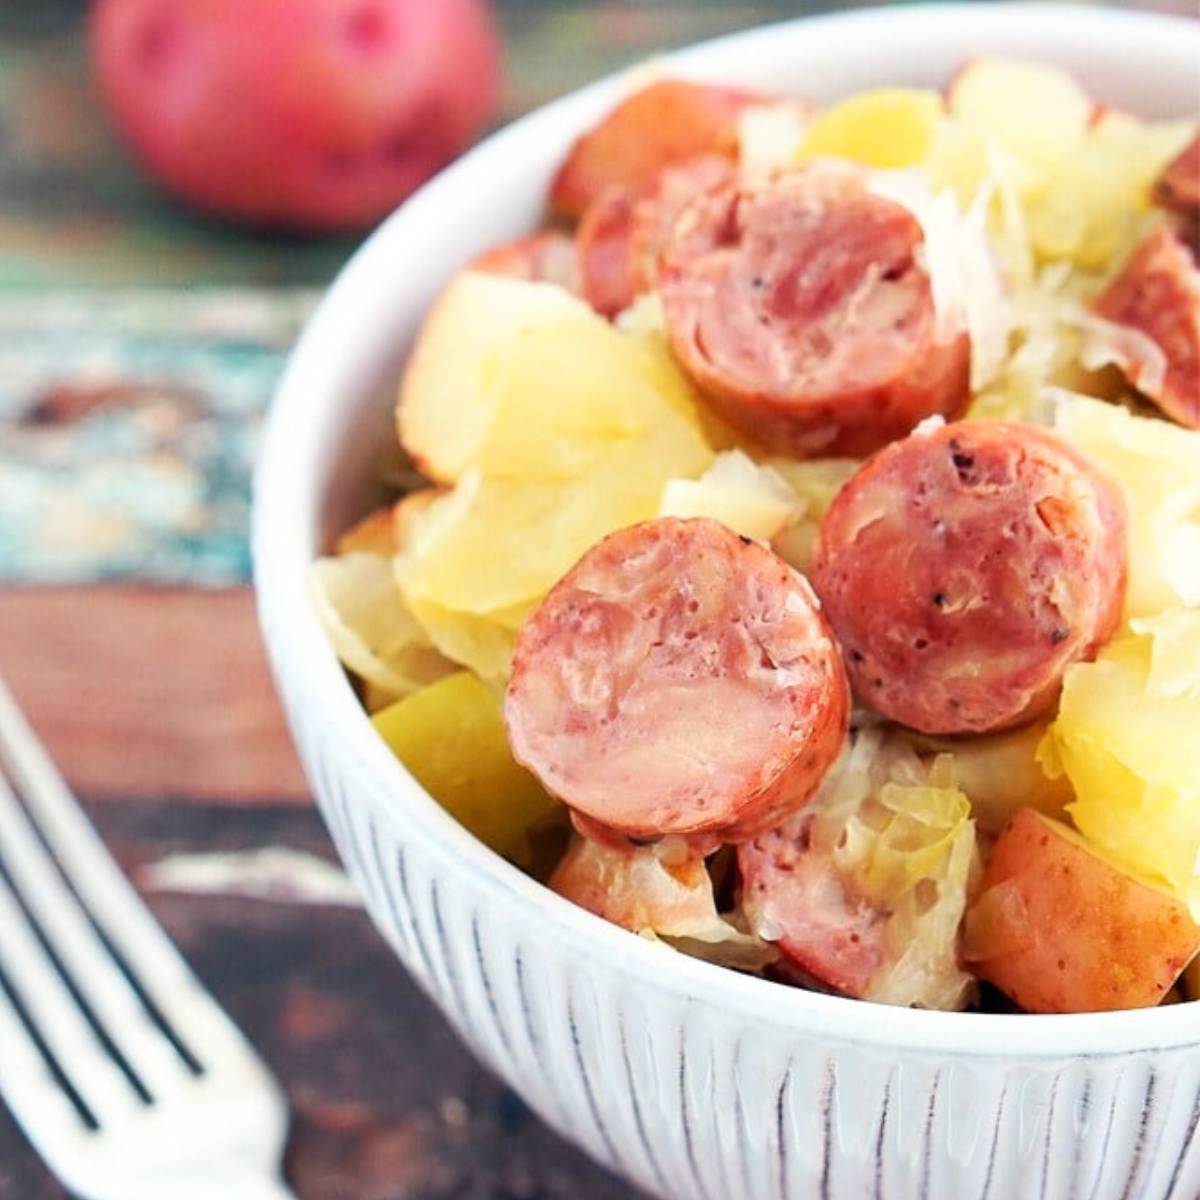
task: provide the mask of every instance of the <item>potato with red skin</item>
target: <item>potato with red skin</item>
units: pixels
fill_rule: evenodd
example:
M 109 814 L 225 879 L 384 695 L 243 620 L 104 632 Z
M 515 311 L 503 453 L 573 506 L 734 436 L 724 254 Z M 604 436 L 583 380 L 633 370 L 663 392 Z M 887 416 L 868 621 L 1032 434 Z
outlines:
M 744 108 L 764 101 L 764 96 L 741 89 L 667 79 L 654 82 L 625 98 L 599 124 L 578 138 L 553 181 L 549 198 L 553 207 L 566 215 L 579 216 L 609 187 L 638 185 L 650 179 L 664 166 L 703 154 L 715 153 L 733 157 L 737 149 L 737 117 Z
M 987 864 L 981 895 L 966 921 L 968 951 L 977 975 L 998 987 L 1025 1010 L 1040 1013 L 1100 1011 L 1149 1007 L 1159 1004 L 1200 947 L 1200 931 L 1182 902 L 1131 877 L 1091 851 L 1081 837 L 1066 826 L 1029 808 L 1019 810 L 998 838 Z
M 378 220 L 462 149 L 488 119 L 498 94 L 500 46 L 483 0 L 104 0 L 97 0 L 91 18 L 92 55 L 101 92 L 120 129 L 144 164 L 168 189 L 199 210 L 236 221 L 308 232 L 360 229 Z

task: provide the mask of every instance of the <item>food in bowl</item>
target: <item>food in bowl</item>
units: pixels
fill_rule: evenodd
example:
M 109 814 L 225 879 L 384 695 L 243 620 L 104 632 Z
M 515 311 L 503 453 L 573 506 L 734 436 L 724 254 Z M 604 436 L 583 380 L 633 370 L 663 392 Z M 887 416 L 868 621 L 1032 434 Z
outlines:
M 556 224 L 489 252 L 449 279 L 417 339 L 399 391 L 397 431 L 422 483 L 351 530 L 312 568 L 315 603 L 382 736 L 435 798 L 488 844 L 575 902 L 629 930 L 736 969 L 851 997 L 938 1009 L 1005 1006 L 1040 1012 L 1142 1007 L 1190 996 L 1180 979 L 1200 948 L 1200 783 L 1192 749 L 1200 715 L 1200 276 L 1195 259 L 1194 121 L 1149 122 L 1101 107 L 1057 68 L 980 59 L 958 71 L 944 93 L 884 87 L 827 107 L 677 79 L 633 93 L 570 151 L 550 193 Z

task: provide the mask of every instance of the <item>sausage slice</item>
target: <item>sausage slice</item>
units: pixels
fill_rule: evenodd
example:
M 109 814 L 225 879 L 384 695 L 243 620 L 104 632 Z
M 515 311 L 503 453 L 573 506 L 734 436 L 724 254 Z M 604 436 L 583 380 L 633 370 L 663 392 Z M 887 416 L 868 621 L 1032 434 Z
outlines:
M 971 422 L 920 431 L 869 459 L 838 494 L 820 526 L 814 554 L 812 580 L 842 647 L 856 695 L 881 714 L 926 733 L 976 733 L 1013 726 L 1053 706 L 1067 664 L 1091 657 L 1116 629 L 1122 608 L 1126 573 L 1126 512 L 1120 491 L 1056 435 L 1029 425 Z
M 1200 135 L 1197 135 L 1181 153 L 1170 162 L 1156 183 L 1154 191 L 1154 199 L 1157 204 L 1192 218 L 1200 218 Z
M 737 151 L 737 117 L 746 106 L 764 102 L 761 95 L 742 89 L 668 79 L 656 81 L 626 97 L 598 125 L 577 139 L 552 184 L 549 201 L 557 211 L 579 217 L 604 191 L 613 186 L 634 186 L 647 182 L 664 166 L 704 154 L 723 154 L 733 158 Z
M 850 693 L 836 647 L 806 581 L 772 553 L 712 520 L 660 518 L 612 534 L 587 553 L 547 597 L 519 634 L 504 712 L 514 755 L 572 809 L 629 837 L 648 838 L 670 833 L 718 833 L 735 842 L 770 827 L 808 800 L 845 742 Z
M 701 194 L 676 220 L 661 262 L 660 282 L 670 340 L 679 361 L 724 419 L 778 451 L 798 457 L 862 455 L 908 433 L 924 416 L 958 414 L 969 398 L 970 343 L 963 329 L 940 341 L 921 227 L 907 207 L 869 191 L 865 171 L 850 164 L 827 160 L 767 181 L 744 182 Z
M 732 180 L 735 170 L 729 161 L 713 154 L 663 168 L 649 181 L 638 185 L 610 187 L 590 206 L 580 222 L 576 238 L 583 295 L 601 314 L 611 317 L 626 309 L 640 293 L 650 290 L 657 284 L 659 256 L 678 213 L 700 192 Z
M 1121 364 L 1127 379 L 1172 419 L 1189 428 L 1200 428 L 1200 272 L 1195 249 L 1171 225 L 1163 225 L 1141 243 L 1122 270 L 1094 304 L 1096 312 L 1110 321 L 1141 331 L 1158 346 L 1165 360 L 1165 372 L 1138 358 Z
M 742 905 L 753 931 L 776 944 L 787 959 L 814 980 L 845 995 L 861 997 L 886 960 L 885 912 L 850 893 L 829 854 L 818 852 L 810 842 L 811 817 L 803 811 L 780 826 L 738 847 L 738 865 L 742 880 Z

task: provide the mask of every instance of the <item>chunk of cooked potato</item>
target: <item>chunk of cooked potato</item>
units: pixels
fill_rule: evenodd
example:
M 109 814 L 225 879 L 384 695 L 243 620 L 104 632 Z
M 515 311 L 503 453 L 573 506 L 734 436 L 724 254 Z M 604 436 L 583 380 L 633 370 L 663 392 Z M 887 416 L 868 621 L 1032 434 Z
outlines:
M 958 786 L 970 801 L 971 813 L 982 832 L 996 835 L 1019 808 L 1032 807 L 1046 815 L 1060 816 L 1074 795 L 1066 777 L 1049 775 L 1038 759 L 1037 752 L 1049 726 L 1044 720 L 996 734 L 958 738 L 939 738 L 911 732 L 906 734 L 920 752 L 946 755 L 951 759 Z
M 437 802 L 489 847 L 520 865 L 529 863 L 532 852 L 529 836 L 538 826 L 562 810 L 560 805 L 542 789 L 532 775 L 515 762 L 509 749 L 499 697 L 469 672 L 458 672 L 374 714 L 372 721 L 389 747 Z
M 633 443 L 654 443 L 655 453 L 691 462 L 705 453 L 696 395 L 672 358 L 644 338 L 623 334 L 581 302 L 549 285 L 464 271 L 448 285 L 423 327 L 403 381 L 397 412 L 401 442 L 426 473 L 436 481 L 452 483 L 474 468 L 487 478 L 531 482 L 570 481 L 592 473 L 612 454 Z
M 823 156 L 843 157 L 876 168 L 903 168 L 921 163 L 930 152 L 944 108 L 941 96 L 934 91 L 907 87 L 881 87 L 854 94 L 817 115 L 809 125 L 798 155 L 801 161 Z
M 768 541 L 803 514 L 806 503 L 796 495 L 781 475 L 770 467 L 757 464 L 740 449 L 720 453 L 711 467 L 698 479 L 671 479 L 664 488 L 658 516 L 707 517 L 720 521 L 740 535 Z
M 993 847 L 985 870 L 983 890 L 966 920 L 966 951 L 979 975 L 994 984 L 1028 1012 L 1102 1011 L 1155 1006 L 1162 1001 L 1200 946 L 1200 930 L 1180 900 L 1130 876 L 1099 855 L 1072 829 L 1031 809 L 1022 809 L 1012 818 Z
M 402 589 L 413 607 L 426 600 L 450 611 L 486 615 L 536 603 L 584 553 L 608 533 L 656 515 L 666 479 L 704 470 L 708 451 L 693 457 L 664 455 L 654 443 L 635 443 L 617 450 L 589 476 L 568 482 L 523 482 L 466 477 L 450 495 L 430 508 L 431 531 L 396 561 Z
M 1092 100 L 1068 72 L 1049 64 L 1001 58 L 977 58 L 966 63 L 952 79 L 947 92 L 947 109 L 964 125 L 975 130 L 1028 168 L 1028 182 L 1033 189 L 1043 187 L 1056 175 L 1060 164 L 1071 159 L 1084 138 L 1093 110 Z
M 1197 771 L 1196 736 L 1200 726 L 1200 609 L 1176 609 L 1168 616 L 1136 623 L 1140 629 L 1107 645 L 1094 662 L 1074 664 L 1066 672 L 1059 711 L 1040 754 L 1050 773 L 1066 773 L 1077 797 L 1068 810 L 1079 829 L 1113 861 L 1190 903 L 1200 917 L 1200 883 L 1195 870 L 1200 847 L 1200 775 Z
M 467 270 L 455 276 L 441 294 L 425 319 L 402 380 L 397 409 L 399 440 L 425 474 L 435 482 L 452 483 L 469 467 L 475 465 L 504 400 L 515 348 L 530 330 L 574 323 L 586 325 L 594 315 L 586 305 L 556 286 Z
M 394 523 L 394 506 L 386 505 L 372 511 L 339 536 L 335 545 L 337 554 L 363 553 L 386 557 L 393 555 L 398 548 Z
M 1178 605 L 1200 606 L 1200 431 L 1185 430 L 1166 421 L 1133 416 L 1122 407 L 1082 396 L 1062 395 L 1055 407 L 1055 429 L 1117 479 L 1125 494 L 1129 511 L 1129 570 L 1125 609 L 1126 618 L 1151 616 Z

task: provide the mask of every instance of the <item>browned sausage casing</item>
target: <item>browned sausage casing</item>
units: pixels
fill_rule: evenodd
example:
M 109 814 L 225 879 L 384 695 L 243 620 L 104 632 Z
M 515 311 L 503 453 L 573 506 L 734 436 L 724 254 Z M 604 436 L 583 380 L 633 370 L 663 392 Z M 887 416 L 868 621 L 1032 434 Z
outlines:
M 1200 271 L 1195 250 L 1177 230 L 1165 224 L 1144 240 L 1094 306 L 1097 312 L 1110 321 L 1139 330 L 1158 346 L 1166 361 L 1166 372 L 1156 380 L 1147 369 L 1148 364 L 1137 359 L 1122 365 L 1130 382 L 1158 405 L 1163 412 L 1184 426 L 1200 429 Z
M 630 837 L 719 832 L 723 840 L 738 841 L 770 827 L 808 800 L 842 747 L 848 729 L 849 689 L 837 649 L 806 581 L 768 550 L 712 520 L 660 518 L 612 534 L 587 553 L 547 597 L 520 632 L 504 712 L 514 754 L 556 795 L 580 814 Z
M 866 454 L 911 431 L 921 419 L 934 414 L 957 416 L 969 397 L 970 344 L 964 330 L 940 339 L 920 224 L 906 207 L 870 192 L 862 169 L 830 159 L 764 182 L 745 182 L 702 194 L 677 219 L 661 261 L 660 278 L 669 335 L 677 358 L 723 418 L 774 449 L 798 457 Z
M 920 432 L 875 454 L 843 487 L 820 525 L 811 578 L 842 647 L 856 695 L 882 715 L 927 733 L 976 733 L 1013 726 L 1052 707 L 1067 664 L 1090 657 L 1114 633 L 1122 610 L 1127 560 L 1125 505 L 1118 489 L 1061 439 L 1033 425 L 967 422 Z
M 1200 218 L 1200 135 L 1197 135 L 1177 157 L 1170 162 L 1156 183 L 1154 191 L 1154 202 L 1194 219 Z
M 810 840 L 811 816 L 802 811 L 781 826 L 737 847 L 738 863 L 742 881 L 742 904 L 754 931 L 776 942 L 787 959 L 816 981 L 847 996 L 861 997 L 886 962 L 885 912 L 850 893 L 829 853 L 816 851 Z
M 731 181 L 735 174 L 733 165 L 725 158 L 709 155 L 665 167 L 644 184 L 608 188 L 588 209 L 581 220 L 576 237 L 583 294 L 590 304 L 605 316 L 613 317 L 629 306 L 638 295 L 653 288 L 657 282 L 659 256 L 678 213 L 701 192 Z

